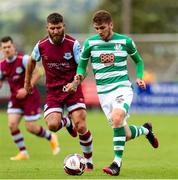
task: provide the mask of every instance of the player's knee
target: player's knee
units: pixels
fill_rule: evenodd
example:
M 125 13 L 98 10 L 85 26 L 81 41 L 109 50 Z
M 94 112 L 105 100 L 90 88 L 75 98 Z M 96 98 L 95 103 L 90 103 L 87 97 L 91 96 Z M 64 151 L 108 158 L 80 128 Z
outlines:
M 26 126 L 27 131 L 33 134 L 37 134 L 36 133 L 38 130 L 38 128 L 36 124 L 34 123 L 36 122 L 31 121 L 33 122 L 26 122 L 25 126 Z
M 75 116 L 73 116 L 75 124 L 75 127 L 78 133 L 83 134 L 85 133 L 87 129 L 86 126 L 86 111 L 83 109 L 81 109 L 76 112 L 78 113 L 72 114 Z
M 17 130 L 18 128 L 18 124 L 14 122 L 10 122 L 9 121 L 8 126 L 11 132 L 13 132 Z
M 80 134 L 84 134 L 86 131 L 87 130 L 85 121 L 79 121 L 75 126 L 78 133 Z
M 27 131 L 31 133 L 35 133 L 34 130 L 33 126 L 31 125 L 27 125 L 26 127 Z
M 51 121 L 47 122 L 48 129 L 51 131 L 56 132 L 60 129 L 59 126 L 60 128 L 60 123 L 55 121 Z
M 87 129 L 86 126 L 86 122 L 85 117 L 81 118 L 83 117 L 78 117 L 76 121 L 75 122 L 75 127 L 78 133 L 83 134 L 85 133 Z
M 124 116 L 122 113 L 115 113 L 117 114 L 113 114 L 112 117 L 112 122 L 114 127 L 121 127 L 123 122 Z
M 121 125 L 122 123 L 122 119 L 124 119 L 120 116 L 116 116 L 112 118 L 113 124 Z
M 59 114 L 52 113 L 44 120 L 46 120 L 46 124 L 47 124 L 49 130 L 55 132 L 57 132 L 61 127 L 61 118 Z

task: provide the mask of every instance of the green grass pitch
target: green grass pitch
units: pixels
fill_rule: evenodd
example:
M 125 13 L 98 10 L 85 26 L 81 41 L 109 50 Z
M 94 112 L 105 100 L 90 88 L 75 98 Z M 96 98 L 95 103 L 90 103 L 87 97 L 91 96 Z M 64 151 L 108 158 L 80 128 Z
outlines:
M 64 127 L 58 134 L 60 143 L 61 151 L 56 157 L 52 155 L 48 141 L 34 136 L 30 134 L 25 130 L 23 121 L 21 124 L 21 128 L 24 135 L 26 145 L 30 155 L 30 159 L 26 161 L 10 161 L 9 158 L 18 152 L 16 147 L 11 138 L 7 125 L 7 116 L 4 111 L 0 111 L 0 179 L 75 179 L 149 179 L 174 179 L 178 178 L 178 117 L 175 115 L 131 115 L 128 122 L 131 124 L 141 125 L 147 121 L 151 121 L 156 134 L 159 139 L 160 145 L 159 149 L 153 149 L 144 136 L 135 139 L 126 143 L 121 173 L 119 177 L 108 176 L 102 172 L 102 168 L 110 164 L 113 158 L 112 134 L 112 130 L 107 122 L 103 113 L 99 111 L 92 111 L 87 113 L 87 121 L 89 129 L 92 131 L 94 144 L 93 157 L 95 168 L 94 172 L 86 172 L 81 176 L 70 176 L 64 173 L 63 166 L 63 161 L 66 155 L 73 153 L 82 153 L 79 145 L 78 138 L 71 138 Z M 44 121 L 41 120 L 37 123 L 45 125 Z

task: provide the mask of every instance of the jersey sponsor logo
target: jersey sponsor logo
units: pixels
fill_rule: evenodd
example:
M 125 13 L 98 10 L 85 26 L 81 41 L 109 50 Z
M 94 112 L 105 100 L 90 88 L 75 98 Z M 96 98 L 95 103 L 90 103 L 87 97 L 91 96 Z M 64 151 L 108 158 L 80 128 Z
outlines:
M 115 101 L 119 104 L 121 104 L 124 100 L 122 97 L 122 95 L 118 96 L 115 98 Z
M 64 59 L 68 60 L 72 58 L 72 54 L 70 52 L 66 52 L 68 53 L 65 53 L 63 57 L 64 57 Z
M 105 64 L 106 66 L 110 66 L 114 64 L 114 59 L 115 57 L 113 53 L 109 54 L 101 54 L 100 57 L 101 62 Z
M 68 62 L 64 62 L 66 63 L 46 63 L 48 68 L 50 69 L 54 69 L 63 70 L 63 68 L 70 68 L 70 63 Z
M 20 66 L 16 68 L 16 72 L 17 74 L 21 74 L 23 71 L 22 66 L 21 68 Z

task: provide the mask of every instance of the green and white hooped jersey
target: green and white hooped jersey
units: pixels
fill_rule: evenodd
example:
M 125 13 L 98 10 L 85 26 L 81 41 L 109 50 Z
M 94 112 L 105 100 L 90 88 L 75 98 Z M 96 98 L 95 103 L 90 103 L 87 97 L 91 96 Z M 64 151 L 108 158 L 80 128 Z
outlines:
M 116 33 L 114 33 L 112 37 L 112 38 L 107 41 L 102 40 L 100 36 L 98 34 L 90 37 L 84 42 L 84 45 L 82 51 L 81 57 L 81 61 L 88 61 L 90 57 L 96 82 L 97 89 L 97 93 L 100 94 L 107 93 L 116 89 L 119 87 L 131 87 L 131 83 L 129 80 L 127 66 L 127 59 L 128 55 L 134 55 L 137 51 L 137 50 L 133 41 L 130 37 Z

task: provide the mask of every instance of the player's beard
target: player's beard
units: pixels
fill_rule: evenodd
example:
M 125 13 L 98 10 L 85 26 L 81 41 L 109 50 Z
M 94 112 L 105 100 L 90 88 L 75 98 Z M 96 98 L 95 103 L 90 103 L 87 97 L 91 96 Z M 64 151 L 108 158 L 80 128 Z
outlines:
M 50 37 L 52 41 L 55 45 L 59 45 L 62 41 L 64 37 L 64 31 L 62 31 L 61 34 L 57 35 L 53 35 L 49 34 Z

